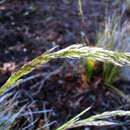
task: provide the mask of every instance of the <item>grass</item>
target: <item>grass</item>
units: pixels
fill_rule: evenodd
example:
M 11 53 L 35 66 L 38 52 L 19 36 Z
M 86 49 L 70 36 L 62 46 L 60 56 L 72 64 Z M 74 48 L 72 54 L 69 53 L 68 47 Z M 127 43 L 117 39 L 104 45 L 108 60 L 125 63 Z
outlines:
M 117 35 L 119 35 L 120 39 L 121 42 L 124 34 L 121 32 L 120 23 L 119 21 L 121 21 L 120 19 L 122 18 L 118 17 L 115 17 L 116 13 L 112 18 L 107 18 L 103 32 L 98 33 L 98 35 L 97 46 L 102 47 L 106 49 L 112 50 L 115 51 L 121 51 L 121 50 L 123 46 L 118 40 L 117 42 Z M 103 72 L 102 76 L 103 74 L 104 83 L 111 84 L 112 84 L 116 81 L 119 76 L 119 68 L 116 66 L 112 64 L 108 63 L 104 63 L 103 66 Z M 122 51 L 124 51 L 123 49 Z
M 104 32 L 98 37 L 100 38 L 98 42 L 102 48 L 98 47 L 93 47 L 85 46 L 85 43 L 84 36 L 82 36 L 82 40 L 83 44 L 78 44 L 72 45 L 64 49 L 60 50 L 56 52 L 52 52 L 51 50 L 37 57 L 28 63 L 21 67 L 17 72 L 13 73 L 9 79 L 7 81 L 0 89 L 1 100 L 0 103 L 1 104 L 0 109 L 0 130 L 7 129 L 5 130 L 11 129 L 12 125 L 16 123 L 17 117 L 18 119 L 20 115 L 24 108 L 22 108 L 19 110 L 14 111 L 17 104 L 12 99 L 12 102 L 5 100 L 10 96 L 8 92 L 6 93 L 10 87 L 23 81 L 22 80 L 21 78 L 35 69 L 48 62 L 53 59 L 60 58 L 84 58 L 86 62 L 86 68 L 87 78 L 88 82 L 90 82 L 93 75 L 94 68 L 96 60 L 104 63 L 103 68 L 103 76 L 105 84 L 114 90 L 125 98 L 126 96 L 120 91 L 111 85 L 115 82 L 115 81 L 118 76 L 119 72 L 118 73 L 119 67 L 120 67 L 126 64 L 130 66 L 130 53 L 126 52 L 124 52 L 123 48 L 124 48 L 120 43 L 122 43 L 125 33 L 126 35 L 125 30 L 117 28 L 119 25 L 114 23 L 117 20 L 113 20 L 114 24 L 113 23 L 109 25 L 108 27 L 109 23 L 105 24 L 107 25 Z M 121 110 L 106 112 L 88 117 L 84 119 L 80 117 L 92 108 L 88 108 L 55 130 L 65 130 L 71 128 L 79 127 L 84 126 L 111 126 L 124 125 L 124 123 L 123 122 L 115 121 L 109 121 L 108 119 L 112 117 L 119 116 L 130 116 L 130 111 L 125 111 Z M 84 19 L 82 5 L 82 0 L 78 0 L 79 8 L 79 14 L 81 18 L 82 26 L 81 28 L 83 29 Z M 49 123 L 47 120 L 47 123 L 43 128 L 51 129 L 49 127 Z M 120 42 L 115 41 L 118 35 L 120 41 Z M 9 106 L 13 106 L 11 108 L 7 109 L 3 109 Z M 30 122 L 30 125 L 33 125 L 34 122 Z M 31 126 L 27 126 L 28 129 Z M 89 43 L 88 41 L 87 39 L 87 43 Z M 47 119 L 46 115 L 45 113 L 45 116 Z M 112 28 L 109 27 L 111 26 Z M 9 104 L 12 103 L 11 105 Z
M 80 44 L 76 44 L 78 45 L 72 45 L 64 49 L 60 50 L 56 52 L 47 52 L 38 57 L 34 59 L 30 62 L 24 65 L 21 69 L 14 73 L 2 87 L 0 90 L 1 95 L 6 91 L 13 85 L 16 84 L 16 81 L 23 76 L 29 73 L 40 66 L 40 65 L 44 64 L 53 59 L 58 58 L 89 58 L 103 62 L 110 62 L 116 65 L 121 66 L 125 64 L 126 64 L 130 65 L 130 53 L 125 53 L 112 51 L 106 50 L 102 48 L 92 47 L 85 46 Z M 2 129 L 6 127 L 6 129 L 12 125 L 18 117 L 20 111 L 14 113 L 14 109 L 12 107 L 12 111 L 13 113 L 11 115 L 11 109 L 6 111 L 2 109 L 4 109 L 7 106 L 9 106 L 5 99 L 3 99 L 3 100 L 6 105 L 4 108 L 4 104 L 1 102 L 0 101 L 2 115 L 0 115 L 1 118 L 3 122 L 1 122 L 1 127 Z M 67 127 L 76 127 L 78 126 L 94 124 L 101 125 L 102 123 L 111 125 L 114 123 L 103 121 L 102 120 L 99 122 L 92 120 L 88 122 L 88 119 L 91 119 L 89 118 L 84 120 L 77 120 L 77 116 L 75 121 L 70 125 L 70 123 L 69 126 L 64 125 Z M 90 69 L 89 68 L 90 71 L 92 66 L 94 65 L 92 64 L 93 65 L 89 67 Z M 61 127 L 57 129 L 60 130 L 62 130 Z M 124 111 L 124 115 L 125 113 L 129 114 L 128 113 Z M 9 120 L 7 120 L 5 121 L 4 118 Z M 2 101 L 2 97 L 4 97 L 3 95 L 1 98 Z M 20 80 L 19 82 L 21 82 Z M 6 93 L 5 95 L 7 95 Z M 11 118 L 11 122 L 10 120 Z M 90 62 L 90 59 L 89 60 Z M 91 75 L 91 72 L 90 73 Z
M 128 52 L 123 52 L 123 50 L 122 49 L 118 49 L 114 50 L 111 48 L 113 51 L 106 49 L 98 47 L 92 47 L 86 46 L 82 44 L 75 44 L 61 50 L 54 52 L 51 50 L 37 57 L 28 63 L 21 67 L 21 69 L 11 75 L 11 76 L 4 85 L 0 88 L 0 90 L 1 100 L 4 95 L 8 96 L 5 93 L 9 88 L 15 84 L 22 82 L 21 78 L 35 69 L 48 62 L 53 59 L 60 58 L 76 58 L 74 59 L 80 58 L 84 58 L 86 62 L 87 61 L 86 65 L 87 77 L 88 81 L 90 82 L 93 75 L 94 66 L 96 61 L 104 62 L 103 75 L 105 83 L 105 85 L 108 86 L 118 93 L 124 98 L 126 98 L 126 95 L 114 87 L 112 85 L 119 73 L 117 69 L 124 65 L 126 65 L 124 64 L 130 65 L 130 53 Z M 80 116 L 82 116 L 85 112 L 89 110 L 90 109 L 86 109 L 86 110 L 80 113 L 80 114 L 73 118 L 69 121 L 61 126 L 61 127 L 57 128 L 57 130 L 63 130 L 76 127 L 85 126 L 101 126 L 106 125 L 108 126 L 115 125 L 115 126 L 124 124 L 121 122 L 114 122 L 106 120 L 107 119 L 114 116 L 130 116 L 130 111 L 122 111 L 120 110 L 108 112 L 91 116 L 85 119 L 81 119 Z M 15 113 L 14 108 L 12 108 L 12 111 L 8 110 L 6 111 L 2 109 L 8 106 L 8 101 L 5 107 L 2 102 L 0 102 L 1 106 L 0 112 L 1 111 L 2 112 L 0 124 L 0 130 L 5 129 L 10 129 L 13 124 L 15 124 L 16 119 L 19 117 L 21 110 Z M 110 38 L 111 39 L 113 39 L 117 36 L 115 36 L 117 30 L 114 28 L 115 30 L 112 34 Z M 108 37 L 107 36 L 109 35 L 102 35 L 102 38 L 107 39 L 110 41 Z M 114 39 L 109 46 L 110 47 L 115 44 Z M 123 36 L 124 34 L 124 30 L 122 30 L 121 32 Z M 47 125 L 43 126 L 43 128 L 47 126 L 48 127 L 49 127 L 48 123 Z M 107 44 L 103 41 L 104 45 L 106 45 Z M 32 124 L 33 126 L 33 121 Z
M 85 46 L 81 44 L 76 44 L 78 45 L 72 45 L 64 49 L 60 50 L 56 52 L 47 52 L 38 57 L 34 59 L 30 62 L 26 64 L 19 70 L 13 74 L 12 75 L 2 87 L 1 89 L 0 87 L 0 92 L 1 96 L 6 91 L 13 85 L 18 81 L 18 79 L 25 75 L 29 73 L 40 66 L 40 65 L 44 64 L 53 59 L 60 58 L 89 58 L 103 62 L 107 62 L 112 63 L 119 66 L 124 66 L 122 65 L 126 64 L 130 65 L 130 53 L 119 52 L 106 50 L 102 48 L 92 47 Z M 106 115 L 106 117 L 117 116 L 115 115 L 122 116 L 126 115 L 129 116 L 130 114 L 130 112 L 128 111 L 113 111 L 115 112 L 110 112 L 103 114 L 95 116 L 93 116 L 83 120 L 79 120 L 79 115 L 77 116 L 72 120 L 66 124 L 65 124 L 56 130 L 63 130 L 67 128 L 73 127 L 77 127 L 85 125 L 106 125 L 116 125 L 115 123 L 102 120 L 98 121 L 94 121 L 98 118 L 99 119 L 103 119 L 103 116 Z M 18 112 L 15 114 L 13 111 L 12 115 L 13 113 L 12 117 L 8 117 L 9 120 L 11 118 L 13 122 L 7 122 L 6 124 L 10 123 L 9 127 L 10 126 L 11 128 L 11 124 L 13 124 L 17 118 Z M 3 127 L 7 127 L 7 125 L 4 126 L 3 122 L 1 125 L 3 129 Z M 1 108 L 4 108 L 3 104 L 1 102 Z M 1 115 L 2 118 L 1 118 L 4 122 L 3 118 Z M 9 111 L 8 109 L 7 114 Z M 4 96 L 0 97 L 2 98 Z M 118 113 L 121 112 L 121 114 Z M 82 113 L 80 114 L 81 116 L 82 114 Z M 4 115 L 6 115 L 5 113 Z
M 128 37 L 129 39 L 128 35 L 129 35 L 127 31 L 128 31 L 127 28 L 128 24 L 124 24 L 123 27 L 120 28 L 118 20 L 120 21 L 122 20 L 117 19 L 113 19 L 107 25 L 109 24 L 111 26 L 106 26 L 106 30 L 100 35 L 98 43 L 101 45 L 99 46 L 106 48 L 104 49 L 109 49 L 115 51 L 126 51 L 127 47 L 126 44 Z M 107 125 L 105 126 L 120 125 L 126 125 L 122 122 L 114 122 L 106 121 L 106 119 L 107 119 L 114 116 L 123 116 L 125 115 L 130 116 L 130 112 L 128 111 L 116 110 L 118 111 L 105 112 L 101 114 L 98 114 L 94 116 L 89 117 L 85 119 L 80 119 L 80 116 L 86 112 L 87 111 L 84 111 L 77 116 L 72 119 L 66 123 L 62 126 L 57 129 L 58 130 L 63 130 L 71 128 L 79 127 L 84 126 L 100 126 Z M 130 97 L 124 93 L 114 86 L 113 85 L 114 82 L 119 78 L 120 72 L 120 67 L 116 66 L 113 64 L 106 62 L 103 65 L 103 72 L 104 84 L 105 86 L 110 88 L 118 94 L 124 99 L 129 102 L 130 102 Z M 93 76 L 94 65 L 94 61 L 92 59 L 92 62 L 88 60 L 87 65 L 87 76 L 90 82 L 92 76 Z M 116 18 L 115 16 L 114 18 Z M 88 109 L 87 110 L 88 112 Z
M 94 115 L 89 117 L 85 119 L 80 119 L 81 116 L 87 112 L 90 108 L 87 108 L 87 109 L 83 111 L 79 114 L 64 124 L 60 127 L 55 130 L 65 130 L 71 128 L 79 127 L 84 126 L 113 126 L 111 125 L 117 126 L 125 124 L 122 122 L 118 122 L 108 121 L 106 120 L 112 117 L 119 116 L 117 117 L 124 116 L 130 116 L 130 111 L 116 110 L 118 111 L 103 112 L 104 113 Z
M 119 52 L 106 50 L 102 48 L 94 47 L 83 46 L 82 44 L 78 44 L 76 45 L 72 45 L 66 48 L 56 52 L 47 52 L 34 59 L 30 62 L 21 67 L 17 72 L 13 73 L 9 79 L 7 81 L 0 89 L 0 95 L 2 95 L 7 89 L 13 85 L 23 76 L 24 76 L 40 66 L 41 65 L 46 63 L 53 59 L 60 58 L 91 58 L 95 60 L 103 62 L 107 62 L 112 63 L 118 66 L 122 66 L 128 64 L 126 65 L 130 65 L 130 53 L 126 52 Z

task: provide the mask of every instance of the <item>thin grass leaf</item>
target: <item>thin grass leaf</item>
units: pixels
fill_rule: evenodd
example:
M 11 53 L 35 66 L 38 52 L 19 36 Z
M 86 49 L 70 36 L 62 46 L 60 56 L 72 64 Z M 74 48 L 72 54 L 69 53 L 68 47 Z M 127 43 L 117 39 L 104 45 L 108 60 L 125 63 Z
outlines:
M 95 65 L 95 61 L 92 59 L 88 58 L 86 61 L 86 65 L 85 70 L 86 68 L 86 73 L 87 81 L 90 82 L 92 78 L 94 70 Z
M 64 124 L 60 127 L 55 130 L 66 130 L 64 129 L 68 128 L 72 127 L 74 123 L 78 121 L 80 117 L 81 116 L 85 113 L 91 109 L 91 107 L 90 107 L 86 109 L 79 114 L 77 115 L 73 118 Z

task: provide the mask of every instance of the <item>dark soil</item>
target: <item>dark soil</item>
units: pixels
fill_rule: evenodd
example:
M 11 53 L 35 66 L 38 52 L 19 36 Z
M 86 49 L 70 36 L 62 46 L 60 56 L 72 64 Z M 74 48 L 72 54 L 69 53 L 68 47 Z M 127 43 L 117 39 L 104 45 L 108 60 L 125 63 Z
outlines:
M 74 0 L 12 0 L 14 1 L 8 0 L 0 6 L 0 64 L 1 68 L 0 79 L 0 83 L 1 85 L 7 80 L 11 73 L 17 70 L 21 66 L 28 61 L 44 52 L 49 49 L 57 45 L 59 46 L 58 49 L 60 49 L 70 45 L 82 42 L 82 30 L 85 34 L 84 40 L 86 41 L 89 39 L 91 45 L 94 45 L 96 40 L 96 33 L 104 27 L 104 21 L 106 16 L 110 15 L 118 9 L 118 5 L 117 5 L 111 1 L 107 3 L 103 0 L 83 0 L 83 7 L 85 20 L 85 24 L 82 23 L 79 14 L 78 5 L 78 1 Z M 75 115 L 79 113 L 88 107 L 92 106 L 92 109 L 84 116 L 88 116 L 105 111 L 121 109 L 122 108 L 126 110 L 129 109 L 129 106 L 123 106 L 127 104 L 121 98 L 111 91 L 103 86 L 102 77 L 98 74 L 94 76 L 92 83 L 87 84 L 86 80 L 85 67 L 81 64 L 79 60 L 61 59 L 56 60 L 52 61 L 41 67 L 30 74 L 24 77 L 24 79 L 33 76 L 40 74 L 40 76 L 23 84 L 20 85 L 17 91 L 20 95 L 16 98 L 19 100 L 19 106 L 23 106 L 28 103 L 26 110 L 27 111 L 47 110 L 45 109 L 53 110 L 48 115 L 42 114 L 33 115 L 33 121 L 37 120 L 34 124 L 28 127 L 30 117 L 23 117 L 17 120 L 19 121 L 14 125 L 14 130 L 20 130 L 27 126 L 26 130 L 33 130 L 42 126 L 47 123 L 47 120 L 54 123 L 50 126 L 51 130 L 56 128 Z M 119 127 L 108 127 L 98 128 L 93 127 L 89 130 L 120 130 L 130 129 L 128 126 L 121 126 Z M 125 118 L 119 119 L 125 121 Z M 45 130 L 50 130 L 46 128 Z

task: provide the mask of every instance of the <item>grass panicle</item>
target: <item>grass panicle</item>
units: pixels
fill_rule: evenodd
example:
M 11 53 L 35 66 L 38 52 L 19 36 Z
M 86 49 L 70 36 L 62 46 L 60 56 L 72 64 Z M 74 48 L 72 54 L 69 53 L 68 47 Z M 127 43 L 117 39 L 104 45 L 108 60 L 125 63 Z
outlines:
M 79 127 L 84 126 L 108 126 L 117 125 L 115 126 L 119 125 L 123 125 L 123 122 L 107 121 L 107 119 L 112 117 L 119 116 L 117 117 L 124 116 L 130 116 L 130 111 L 119 110 L 107 112 L 103 112 L 103 113 L 91 116 L 85 119 L 80 119 L 80 118 L 84 113 L 90 109 L 91 108 L 87 108 L 87 109 L 76 116 L 64 124 L 60 127 L 55 130 L 65 130 L 71 128 Z
M 1 95 L 10 87 L 14 84 L 15 84 L 17 80 L 18 80 L 22 77 L 29 73 L 40 66 L 40 65 L 44 64 L 53 59 L 60 58 L 91 58 L 95 60 L 97 60 L 103 62 L 109 62 L 114 64 L 118 66 L 126 65 L 124 64 L 130 65 L 130 53 L 128 52 L 120 52 L 107 50 L 102 48 L 94 47 L 85 46 L 81 44 L 74 44 L 76 45 L 72 45 L 64 49 L 60 50 L 56 52 L 50 52 L 44 53 L 23 66 L 17 72 L 13 73 L 9 79 L 7 81 L 0 89 L 0 95 Z

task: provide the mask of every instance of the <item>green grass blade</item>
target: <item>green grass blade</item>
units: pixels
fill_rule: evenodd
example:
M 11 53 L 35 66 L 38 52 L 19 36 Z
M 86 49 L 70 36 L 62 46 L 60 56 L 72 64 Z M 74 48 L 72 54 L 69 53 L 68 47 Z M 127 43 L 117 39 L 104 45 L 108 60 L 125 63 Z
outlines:
M 86 61 L 86 73 L 87 81 L 90 82 L 92 78 L 94 70 L 95 65 L 95 61 L 92 59 L 88 58 Z

